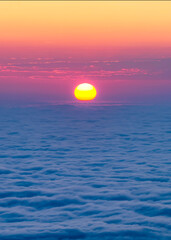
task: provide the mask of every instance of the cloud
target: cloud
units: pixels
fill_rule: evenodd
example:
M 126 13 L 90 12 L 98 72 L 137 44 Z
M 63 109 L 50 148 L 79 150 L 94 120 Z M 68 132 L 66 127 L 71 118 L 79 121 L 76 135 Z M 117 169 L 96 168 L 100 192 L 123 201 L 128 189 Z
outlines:
M 74 59 L 66 59 L 64 60 L 52 58 L 39 58 L 31 59 L 27 58 L 21 59 L 14 58 L 10 58 L 5 61 L 0 60 L 0 77 L 24 77 L 30 79 L 57 79 L 59 78 L 64 80 L 68 79 L 89 78 L 97 80 L 99 79 L 101 80 L 132 79 L 139 79 L 143 80 L 150 79 L 171 79 L 171 71 L 169 67 L 171 63 L 171 59 L 151 59 L 146 60 L 142 59 L 138 60 L 101 60 L 86 60 L 82 61 Z

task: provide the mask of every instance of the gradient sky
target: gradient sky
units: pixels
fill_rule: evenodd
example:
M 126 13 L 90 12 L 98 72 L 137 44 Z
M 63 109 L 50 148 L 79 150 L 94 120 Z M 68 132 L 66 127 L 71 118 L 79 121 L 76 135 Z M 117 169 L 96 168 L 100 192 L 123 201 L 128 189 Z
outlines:
M 96 86 L 98 95 L 95 101 L 98 102 L 108 101 L 122 103 L 163 103 L 171 102 L 171 23 L 171 1 L 96 1 L 92 2 L 88 1 L 36 1 L 24 2 L 18 1 L 13 2 L 0 2 L 0 104 L 22 103 L 57 102 L 63 101 L 70 102 L 74 100 L 73 90 L 76 85 L 83 82 L 89 82 Z

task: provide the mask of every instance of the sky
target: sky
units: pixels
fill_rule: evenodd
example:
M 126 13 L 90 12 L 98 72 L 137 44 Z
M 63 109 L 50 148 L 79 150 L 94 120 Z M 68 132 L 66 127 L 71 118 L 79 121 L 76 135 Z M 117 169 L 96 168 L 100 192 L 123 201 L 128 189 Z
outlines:
M 95 102 L 131 103 L 135 104 L 144 103 L 171 103 L 171 14 L 171 1 L 165 1 L 46 1 L 18 1 L 10 2 L 0 1 L 0 105 L 9 104 L 25 104 L 71 102 L 76 101 L 73 93 L 76 86 L 83 82 L 94 84 L 97 90 L 97 96 Z

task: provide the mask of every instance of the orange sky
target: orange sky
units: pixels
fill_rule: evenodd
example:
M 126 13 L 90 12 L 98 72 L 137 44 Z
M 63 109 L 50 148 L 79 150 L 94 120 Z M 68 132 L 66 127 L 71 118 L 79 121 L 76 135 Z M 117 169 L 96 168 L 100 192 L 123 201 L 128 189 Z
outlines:
M 65 100 L 69 101 L 74 100 L 74 88 L 79 84 L 85 82 L 94 84 L 97 88 L 97 97 L 94 101 L 103 101 L 108 100 L 116 102 L 153 102 L 171 101 L 171 72 L 170 68 L 171 60 L 171 1 L 5 1 L 0 1 L 0 102 L 8 103 L 19 102 L 40 102 L 57 101 Z
M 137 48 L 156 48 L 167 49 L 171 47 L 171 1 L 123 1 L 91 1 L 51 1 L 16 1 L 14 2 L 0 2 L 0 44 L 1 48 L 16 48 L 22 50 L 26 48 L 33 47 L 36 49 L 51 49 L 55 48 L 72 49 L 76 50 L 81 48 L 103 50 L 107 49 L 124 48 L 136 49 Z

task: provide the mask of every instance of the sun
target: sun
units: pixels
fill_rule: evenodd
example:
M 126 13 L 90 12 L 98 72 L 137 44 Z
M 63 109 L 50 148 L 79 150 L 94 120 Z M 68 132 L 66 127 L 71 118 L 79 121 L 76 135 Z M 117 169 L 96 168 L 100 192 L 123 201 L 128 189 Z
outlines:
M 81 83 L 83 84 L 79 84 L 75 89 L 74 94 L 77 99 L 82 101 L 86 101 L 93 100 L 96 96 L 97 93 L 95 87 L 92 85 L 88 83 Z

